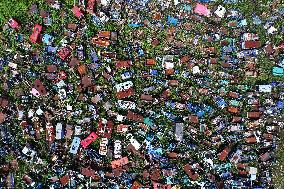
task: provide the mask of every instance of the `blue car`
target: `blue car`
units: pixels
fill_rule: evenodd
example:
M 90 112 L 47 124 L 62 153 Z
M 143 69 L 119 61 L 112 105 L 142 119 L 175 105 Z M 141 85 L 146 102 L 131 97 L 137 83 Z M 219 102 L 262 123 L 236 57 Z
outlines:
M 222 108 L 225 108 L 227 105 L 224 99 L 220 97 L 217 97 L 216 100 L 216 105 L 217 103 L 218 107 Z
M 75 154 L 77 154 L 78 149 L 80 145 L 81 139 L 78 137 L 74 137 L 73 141 L 72 141 L 70 149 L 70 153 Z
M 129 27 L 135 28 L 143 26 L 143 24 L 132 23 L 127 25 L 129 25 Z
M 284 68 L 278 67 L 273 67 L 272 71 L 273 75 L 280 76 L 284 76 Z
M 227 179 L 232 177 L 232 173 L 230 172 L 227 172 L 223 173 L 220 175 L 221 179 Z
M 167 23 L 169 25 L 177 25 L 178 23 L 178 19 L 175 18 L 171 16 L 168 16 Z
M 224 0 L 223 3 L 228 4 L 234 4 L 238 3 L 238 0 Z

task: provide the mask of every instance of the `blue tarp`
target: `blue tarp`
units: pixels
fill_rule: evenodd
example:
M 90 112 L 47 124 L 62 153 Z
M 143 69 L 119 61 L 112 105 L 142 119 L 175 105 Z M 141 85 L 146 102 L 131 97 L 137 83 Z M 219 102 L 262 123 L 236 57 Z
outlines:
M 132 72 L 125 72 L 122 74 L 126 77 L 131 77 L 132 76 Z
M 90 55 L 94 64 L 96 62 L 99 60 L 96 52 L 94 51 L 96 50 L 91 49 Z
M 166 107 L 175 108 L 176 104 L 175 102 L 168 101 L 165 103 Z
M 153 81 L 154 83 L 163 85 L 164 84 L 162 80 L 154 79 Z
M 99 17 L 98 17 L 94 15 L 92 21 L 96 24 L 101 25 L 102 24 Z
M 185 72 L 183 75 L 183 77 L 187 78 L 190 74 L 188 73 L 190 72 Z
M 222 48 L 222 52 L 225 53 L 230 53 L 234 51 L 234 47 L 232 46 L 223 46 Z
M 229 81 L 227 80 L 220 80 L 219 83 L 221 85 L 228 85 L 229 83 Z
M 160 157 L 163 153 L 162 148 L 153 149 L 152 145 L 149 149 L 148 147 L 148 152 L 147 150 L 148 154 L 154 155 L 152 156 Z
M 166 179 L 166 184 L 173 184 L 172 180 L 171 182 L 172 178 L 171 175 L 170 177 L 169 175 Z
M 176 145 L 177 144 L 171 143 L 170 143 L 168 147 L 169 152 L 170 151 L 175 149 Z
M 190 103 L 188 103 L 187 106 L 188 110 L 193 113 L 194 113 L 199 117 L 201 117 L 205 115 L 205 113 L 212 113 L 213 110 L 211 106 L 203 105 L 194 105 Z
M 194 107 L 193 104 L 189 103 L 188 102 L 187 106 L 189 110 L 189 111 L 193 111 Z
M 178 117 L 173 114 L 169 112 L 162 112 L 162 114 L 172 121 L 176 121 L 174 120 Z

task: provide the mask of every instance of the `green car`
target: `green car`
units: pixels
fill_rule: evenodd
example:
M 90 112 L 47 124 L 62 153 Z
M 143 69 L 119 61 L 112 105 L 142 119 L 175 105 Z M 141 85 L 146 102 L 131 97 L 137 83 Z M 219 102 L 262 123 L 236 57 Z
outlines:
M 239 106 L 239 101 L 235 100 L 231 100 L 230 103 L 232 106 L 237 106 L 235 107 Z

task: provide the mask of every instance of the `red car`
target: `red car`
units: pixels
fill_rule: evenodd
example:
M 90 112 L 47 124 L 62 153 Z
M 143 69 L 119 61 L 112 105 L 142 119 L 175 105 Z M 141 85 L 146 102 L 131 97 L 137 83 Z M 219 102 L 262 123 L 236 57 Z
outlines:
M 132 88 L 122 91 L 117 92 L 116 95 L 117 98 L 120 99 L 126 98 L 132 96 L 134 94 L 134 90 L 135 89 Z
M 16 29 L 20 28 L 19 27 L 18 21 L 17 23 L 12 17 L 10 20 L 9 18 L 8 24 L 11 28 Z
M 124 61 L 119 60 L 121 61 L 116 61 L 116 68 L 120 69 L 124 68 L 128 68 L 131 67 L 132 63 L 130 60 Z
M 79 7 L 75 6 L 72 8 L 73 15 L 74 14 L 76 17 L 81 18 L 83 15 Z
M 93 131 L 87 138 L 81 141 L 81 146 L 82 144 L 83 148 L 85 148 L 90 145 L 93 141 L 95 141 L 98 137 Z
M 66 47 L 63 47 L 65 48 L 60 49 L 58 53 L 59 57 L 63 60 L 65 60 L 71 53 L 70 49 Z
M 44 86 L 41 81 L 37 79 L 37 81 L 36 79 L 34 83 L 34 87 L 39 93 L 39 95 L 46 95 L 47 93 L 47 92 Z
M 94 11 L 95 0 L 88 0 L 87 7 L 87 12 L 91 13 L 91 15 Z
M 103 120 L 100 120 L 98 124 L 98 126 L 96 134 L 99 136 L 107 138 L 110 138 L 112 133 L 113 123 L 112 121 L 108 121 L 105 123 L 103 123 Z
M 192 179 L 190 180 L 196 181 L 199 177 L 198 173 L 196 173 L 193 169 L 191 165 L 187 164 L 184 166 L 184 170 L 189 177 Z
M 281 42 L 283 43 L 279 46 L 280 48 L 280 49 L 284 51 L 284 42 Z
M 117 133 L 123 133 L 128 131 L 129 125 L 128 125 L 121 124 L 117 125 Z
M 58 74 L 59 80 L 63 80 L 67 79 L 67 75 L 64 71 L 60 71 Z
M 230 147 L 226 147 L 219 155 L 219 159 L 222 161 L 224 161 L 228 155 L 230 153 L 231 149 Z
M 36 43 L 42 30 L 42 26 L 37 24 L 36 24 L 33 30 L 33 32 L 31 36 L 30 35 L 30 40 L 32 43 Z

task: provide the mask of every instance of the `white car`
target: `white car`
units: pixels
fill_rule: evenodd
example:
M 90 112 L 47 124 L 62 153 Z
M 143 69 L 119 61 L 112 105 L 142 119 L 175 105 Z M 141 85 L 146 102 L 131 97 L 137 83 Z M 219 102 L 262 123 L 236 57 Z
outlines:
M 74 135 L 81 135 L 81 126 L 75 126 L 75 130 Z
M 226 11 L 225 7 L 224 7 L 220 5 L 219 5 L 216 11 L 214 12 L 218 17 L 223 18 L 226 12 Z
M 109 74 L 110 73 L 112 72 L 111 68 L 108 66 L 107 65 L 106 70 Z
M 110 4 L 110 0 L 101 0 L 100 3 L 101 1 L 101 5 L 106 6 Z
M 65 99 L 67 97 L 66 94 L 66 93 L 65 89 L 61 89 L 58 91 L 60 99 Z
M 62 124 L 61 123 L 57 123 L 56 128 L 56 139 L 58 140 L 62 139 L 63 134 L 62 131 Z
M 119 108 L 126 109 L 136 109 L 136 104 L 134 102 L 130 101 L 117 100 L 119 101 L 117 101 L 117 105 Z
M 116 140 L 114 143 L 114 158 L 119 159 L 117 158 L 121 158 L 121 148 L 122 150 L 121 141 L 120 140 Z
M 115 86 L 115 87 L 117 91 L 118 92 L 130 89 L 132 86 L 133 88 L 133 82 L 131 81 L 125 81 L 127 82 L 120 83 L 116 85 Z
M 183 139 L 183 129 L 184 125 L 182 123 L 178 123 L 176 124 L 175 133 L 175 137 L 177 141 L 182 141 Z
M 174 56 L 172 55 L 165 55 L 163 58 L 162 63 L 163 61 L 163 67 L 167 69 L 172 69 L 174 66 L 174 61 L 173 63 L 174 59 Z
M 136 150 L 139 150 L 141 146 L 141 144 L 135 139 L 131 133 L 128 133 L 126 136 L 126 140 L 127 138 L 130 142 L 130 144 L 132 144 Z
M 252 41 L 259 40 L 259 37 L 257 33 L 244 33 L 242 37 L 243 40 L 246 41 Z
M 130 142 L 134 147 L 136 150 L 139 150 L 141 146 L 141 145 L 136 139 L 132 138 L 131 137 Z
M 107 138 L 102 138 L 100 142 L 99 154 L 103 156 L 105 156 L 107 154 L 107 150 L 108 140 Z
M 23 153 L 28 156 L 32 158 L 35 156 L 36 152 L 33 150 L 32 150 L 29 148 L 25 146 L 22 150 L 22 154 Z

